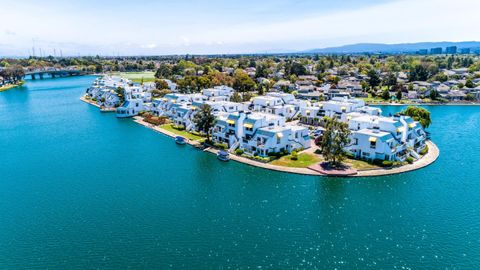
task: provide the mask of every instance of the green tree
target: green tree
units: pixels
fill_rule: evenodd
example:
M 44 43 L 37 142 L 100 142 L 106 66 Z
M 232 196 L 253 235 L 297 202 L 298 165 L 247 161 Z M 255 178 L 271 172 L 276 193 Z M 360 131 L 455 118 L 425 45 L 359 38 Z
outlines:
M 402 93 L 401 89 L 398 89 L 396 95 L 397 100 L 400 101 L 402 98 Z
M 249 77 L 247 73 L 242 70 L 236 70 L 234 75 L 234 79 L 233 88 L 234 88 L 240 92 L 252 91 L 255 90 L 255 86 L 256 86 L 255 82 Z
M 255 78 L 257 78 L 264 77 L 264 78 L 268 77 L 268 66 L 264 63 L 260 63 L 256 65 L 256 69 Z
M 334 118 L 327 118 L 323 120 L 326 122 L 325 130 L 323 135 L 320 139 L 316 141 L 317 145 L 320 147 L 321 153 L 326 161 L 331 162 L 333 166 L 339 165 L 345 158 L 347 153 L 344 149 L 350 142 L 350 131 L 347 124 L 339 121 Z
M 465 100 L 470 101 L 475 101 L 476 99 L 475 95 L 471 93 L 468 93 L 465 98 Z
M 199 92 L 203 89 L 207 88 L 211 86 L 211 80 L 206 76 L 198 76 L 200 77 L 196 77 L 196 81 L 197 91 Z
M 419 64 L 410 69 L 409 80 L 410 81 L 427 81 L 430 76 L 429 70 L 423 65 Z
M 430 99 L 435 100 L 439 97 L 438 91 L 436 90 L 431 90 L 430 93 Z
M 384 89 L 386 90 L 383 90 L 382 95 L 382 99 L 387 100 L 391 99 L 390 98 L 390 93 L 388 89 Z
M 207 104 L 203 104 L 205 105 L 202 105 L 199 111 L 195 115 L 193 119 L 193 121 L 199 131 L 204 133 L 207 137 L 207 142 L 210 142 L 210 137 L 211 131 L 215 124 L 216 120 L 215 116 L 213 114 L 211 106 Z
M 167 78 L 172 75 L 172 68 L 168 65 L 164 63 L 162 63 L 155 73 L 155 77 L 159 79 L 163 78 Z
M 230 99 L 230 101 L 239 103 L 242 102 L 242 98 L 239 94 L 238 92 L 234 92 Z
M 470 88 L 475 88 L 475 85 L 471 79 L 467 79 L 465 83 L 465 87 Z
M 383 85 L 388 86 L 393 86 L 397 84 L 397 78 L 395 74 L 391 72 L 389 72 L 385 77 L 383 81 Z
M 369 80 L 368 82 L 371 87 L 374 88 L 380 85 L 381 81 L 379 76 L 375 70 L 374 69 L 370 69 L 368 72 Z
M 300 63 L 296 62 L 287 62 L 285 65 L 285 72 L 287 76 L 293 75 L 297 76 L 306 75 L 307 73 L 307 71 L 304 65 Z
M 407 116 L 409 116 L 416 121 L 417 121 L 421 124 L 424 129 L 428 128 L 431 124 L 432 122 L 429 111 L 423 108 L 414 106 L 410 106 L 405 110 L 401 112 L 401 113 Z
M 169 89 L 168 83 L 165 80 L 161 79 L 155 79 L 155 85 L 156 89 L 161 90 L 165 89 Z

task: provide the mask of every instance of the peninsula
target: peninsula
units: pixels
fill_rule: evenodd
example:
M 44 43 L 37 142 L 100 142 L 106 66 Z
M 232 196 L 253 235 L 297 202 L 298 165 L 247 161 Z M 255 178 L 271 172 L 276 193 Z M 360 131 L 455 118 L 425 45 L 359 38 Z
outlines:
M 309 99 L 299 99 L 290 93 L 270 91 L 262 95 L 254 95 L 247 101 L 236 101 L 235 96 L 241 94 L 232 87 L 221 85 L 203 89 L 197 93 L 179 93 L 173 83 L 168 81 L 163 82 L 170 92 L 160 97 L 154 97 L 157 89 L 155 82 L 135 83 L 125 78 L 113 76 L 102 76 L 96 80 L 86 93 L 82 100 L 98 107 L 103 111 L 115 111 L 117 118 L 133 117 L 138 123 L 174 138 L 180 137 L 190 144 L 211 153 L 228 152 L 232 160 L 267 169 L 309 175 L 356 176 L 371 176 L 398 173 L 418 169 L 435 161 L 439 154 L 438 148 L 429 140 L 424 128 L 426 119 L 414 119 L 410 111 L 417 111 L 413 107 L 405 112 L 410 115 L 383 116 L 380 108 L 367 106 L 364 100 L 346 97 L 334 97 L 325 101 L 317 101 Z

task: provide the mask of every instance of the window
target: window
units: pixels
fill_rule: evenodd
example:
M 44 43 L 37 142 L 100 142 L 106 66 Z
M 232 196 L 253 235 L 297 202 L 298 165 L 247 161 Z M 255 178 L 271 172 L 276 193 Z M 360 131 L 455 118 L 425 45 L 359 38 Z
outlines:
M 370 148 L 375 149 L 376 147 L 376 142 L 370 142 Z

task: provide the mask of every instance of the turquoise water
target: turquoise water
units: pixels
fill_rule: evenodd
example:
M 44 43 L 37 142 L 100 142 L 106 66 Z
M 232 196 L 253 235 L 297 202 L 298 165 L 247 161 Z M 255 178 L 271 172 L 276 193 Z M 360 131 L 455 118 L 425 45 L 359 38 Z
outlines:
M 95 78 L 77 77 L 60 79 L 29 81 L 24 87 L 0 93 L 0 269 L 82 269 L 229 268 L 311 268 L 344 269 L 359 268 L 390 269 L 403 267 L 416 269 L 475 268 L 480 264 L 480 138 L 480 107 L 429 107 L 434 122 L 429 131 L 442 152 L 439 161 L 424 169 L 396 176 L 352 179 L 335 179 L 284 174 L 251 167 L 233 162 L 219 162 L 216 157 L 186 146 L 179 146 L 172 140 L 134 123 L 128 119 L 117 119 L 113 114 L 101 112 L 78 99 Z M 385 107 L 383 111 L 398 111 L 399 107 Z

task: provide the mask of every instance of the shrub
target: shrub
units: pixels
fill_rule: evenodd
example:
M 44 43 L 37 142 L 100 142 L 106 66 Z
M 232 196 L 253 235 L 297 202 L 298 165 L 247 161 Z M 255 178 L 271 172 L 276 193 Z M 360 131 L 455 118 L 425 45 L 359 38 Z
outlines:
M 267 157 L 263 158 L 265 157 L 255 156 L 254 155 L 253 159 L 258 161 L 263 162 L 265 163 L 270 161 L 270 158 Z
M 410 164 L 412 164 L 414 161 L 413 157 L 410 156 L 406 158 L 406 161 Z
M 429 149 L 428 150 L 428 146 L 425 147 L 425 148 L 421 150 L 419 154 L 423 156 L 423 155 L 427 154 Z
M 380 166 L 384 165 L 383 164 L 383 160 L 379 159 L 375 159 L 371 162 L 375 165 Z
M 200 132 L 196 131 L 193 131 L 191 132 L 190 133 L 197 136 L 202 136 L 202 134 Z
M 185 130 L 185 127 L 182 125 L 172 125 L 172 129 L 173 128 L 180 131 Z
M 317 149 L 313 152 L 316 154 L 322 154 L 321 150 L 319 149 Z
M 382 162 L 382 167 L 392 167 L 394 163 L 391 161 L 386 160 Z
M 298 160 L 298 153 L 296 151 L 292 151 L 290 159 L 295 161 Z
M 240 155 L 240 156 L 245 152 L 241 149 L 236 149 L 235 152 L 236 155 Z
M 224 143 L 215 143 L 214 146 L 218 148 L 223 150 L 227 149 L 228 145 Z

